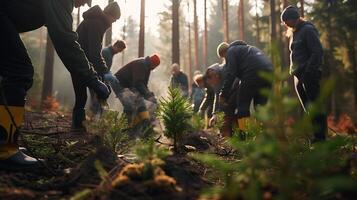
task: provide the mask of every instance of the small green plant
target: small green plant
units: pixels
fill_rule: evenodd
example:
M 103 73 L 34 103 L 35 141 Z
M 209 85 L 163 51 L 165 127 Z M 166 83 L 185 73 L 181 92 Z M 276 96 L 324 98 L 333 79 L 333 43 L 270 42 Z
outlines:
M 158 115 L 163 121 L 165 128 L 164 132 L 166 137 L 173 139 L 174 145 L 174 152 L 177 153 L 180 151 L 180 146 L 181 146 L 180 142 L 184 134 L 189 127 L 190 120 L 192 115 L 192 112 L 189 101 L 182 95 L 180 91 L 176 88 L 169 87 L 168 93 L 168 97 L 160 100 L 159 110 L 158 111 Z
M 213 126 L 213 130 L 218 133 L 221 129 L 223 127 L 224 121 L 224 114 L 225 116 L 224 112 L 218 112 L 214 114 L 216 115 L 216 121 Z
M 196 132 L 204 129 L 205 127 L 205 122 L 203 118 L 198 114 L 197 113 L 193 113 L 191 120 L 191 125 L 192 131 Z
M 116 177 L 113 181 L 112 184 L 113 187 L 119 189 L 123 186 L 130 186 L 135 184 L 135 187 L 141 187 L 145 188 L 148 192 L 158 190 L 164 192 L 177 192 L 181 190 L 177 185 L 175 179 L 167 175 L 161 167 L 164 163 L 163 158 L 169 155 L 169 151 L 162 148 L 157 147 L 154 140 L 150 139 L 147 141 L 145 141 L 137 145 L 136 150 L 136 154 L 138 158 L 138 163 L 130 164 L 126 165 Z
M 96 134 L 102 137 L 104 145 L 111 149 L 113 151 L 117 153 L 124 153 L 122 152 L 129 148 L 125 148 L 129 146 L 128 134 L 127 136 L 128 125 L 127 121 L 124 115 L 120 115 L 119 112 L 115 111 L 109 111 L 105 113 L 104 113 L 102 117 L 97 122 L 93 123 L 88 123 L 87 127 L 95 134 Z
M 292 126 L 286 125 L 290 115 L 298 107 L 296 99 L 287 98 L 288 89 L 281 83 L 288 75 L 277 71 L 274 77 L 268 77 L 274 84 L 272 91 L 263 91 L 270 96 L 270 102 L 265 106 L 258 108 L 255 116 L 262 124 L 263 129 L 253 130 L 255 136 L 242 142 L 238 137 L 233 137 L 230 141 L 231 147 L 238 152 L 240 159 L 233 161 L 227 161 L 219 157 L 211 155 L 193 154 L 195 158 L 212 167 L 223 177 L 225 187 L 213 187 L 206 195 L 217 197 L 222 200 L 245 199 L 261 199 L 265 198 L 282 199 L 334 199 L 338 197 L 347 198 L 355 193 L 353 189 L 357 187 L 357 179 L 351 175 L 354 169 L 348 161 L 350 156 L 354 152 L 353 146 L 354 138 L 331 137 L 327 141 L 310 145 L 308 135 L 313 129 L 310 118 L 315 113 L 321 111 L 322 99 L 326 97 L 332 87 L 331 81 L 327 83 L 322 90 L 321 98 L 309 108 L 310 112 Z

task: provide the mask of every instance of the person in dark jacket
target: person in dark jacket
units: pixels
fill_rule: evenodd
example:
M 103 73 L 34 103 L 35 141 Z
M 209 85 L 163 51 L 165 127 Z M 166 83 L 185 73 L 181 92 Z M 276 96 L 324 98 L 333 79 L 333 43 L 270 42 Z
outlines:
M 191 92 L 190 99 L 192 103 L 193 110 L 194 112 L 198 112 L 199 110 L 199 108 L 204 98 L 205 94 L 205 90 L 204 83 L 202 79 L 203 75 L 200 71 L 196 71 L 194 74 Z
M 225 102 L 220 102 L 219 95 L 221 90 L 226 76 L 226 72 L 224 69 L 225 64 L 221 65 L 217 63 L 210 66 L 206 71 L 204 78 L 208 85 L 212 88 L 214 93 L 213 104 L 212 116 L 209 123 L 211 127 L 217 120 L 217 112 L 224 112 L 223 126 L 222 126 L 220 131 L 222 136 L 226 137 L 230 137 L 233 133 L 233 129 L 235 125 L 237 120 L 235 115 L 236 105 L 237 94 L 238 92 L 237 88 L 239 84 L 239 80 L 237 78 L 232 85 L 226 98 L 228 100 Z
M 0 93 L 0 168 L 10 168 L 11 170 L 22 169 L 32 169 L 39 166 L 38 161 L 20 151 L 17 139 L 19 134 L 18 127 L 22 125 L 24 111 L 25 99 L 27 90 L 32 87 L 34 69 L 25 47 L 19 35 L 21 33 L 34 30 L 46 25 L 50 37 L 56 51 L 62 61 L 71 74 L 78 74 L 83 84 L 94 90 L 100 98 L 105 99 L 109 96 L 110 92 L 106 85 L 97 78 L 80 46 L 77 42 L 77 35 L 72 29 L 72 12 L 74 7 L 80 7 L 86 3 L 90 3 L 90 0 L 40 0 L 36 1 L 30 0 L 14 0 L 10 1 L 0 1 L 0 22 L 1 26 L 0 37 L 0 76 L 2 77 Z
M 126 45 L 125 41 L 121 40 L 117 40 L 115 43 L 109 46 L 102 49 L 102 55 L 104 59 L 109 70 L 110 70 L 112 66 L 113 60 L 114 55 L 115 55 L 121 52 L 126 49 Z
M 101 8 L 97 5 L 91 8 L 87 11 L 83 13 L 83 21 L 79 25 L 77 29 L 78 37 L 78 41 L 85 53 L 87 57 L 89 62 L 92 64 L 94 69 L 101 78 L 106 82 L 113 81 L 118 82 L 115 76 L 111 73 L 106 64 L 101 54 L 103 37 L 107 29 L 111 27 L 112 23 L 119 19 L 121 14 L 119 6 L 116 2 L 112 2 L 105 7 L 102 12 Z M 73 109 L 72 118 L 72 130 L 77 131 L 84 132 L 85 128 L 83 124 L 86 115 L 85 112 L 85 107 L 87 99 L 87 94 L 86 85 L 82 85 L 82 81 L 77 74 L 72 74 L 72 81 L 75 93 L 75 104 Z M 101 107 L 99 103 L 97 103 L 97 106 L 91 106 L 92 108 L 95 107 L 100 110 Z M 95 99 L 92 103 L 97 102 Z
M 104 48 L 103 50 L 102 48 L 102 55 L 104 59 L 109 71 L 110 71 L 112 66 L 114 54 L 115 55 L 121 52 L 122 52 L 126 49 L 126 45 L 125 41 L 121 40 L 117 40 L 114 44 Z M 99 102 L 96 96 L 93 92 L 94 91 L 90 90 L 91 101 L 91 105 L 90 108 L 93 114 L 97 114 L 102 112 L 103 111 L 102 104 L 103 103 Z M 111 85 L 114 84 L 115 86 L 115 83 L 113 83 L 107 82 Z M 114 79 L 113 80 L 114 82 L 118 82 Z
M 124 113 L 126 114 L 128 121 L 130 127 L 134 127 L 138 124 L 142 122 L 146 123 L 150 121 L 149 113 L 145 104 L 144 99 L 156 103 L 156 99 L 153 92 L 148 89 L 148 83 L 151 72 L 153 70 L 160 64 L 160 57 L 156 54 L 142 58 L 138 58 L 132 61 L 124 66 L 115 73 L 115 75 L 120 81 L 120 85 L 112 86 L 114 92 L 117 96 L 123 105 L 124 109 Z
M 265 88 L 270 88 L 270 83 L 258 75 L 262 72 L 268 73 L 272 73 L 273 66 L 270 60 L 261 50 L 242 41 L 235 41 L 229 45 L 225 43 L 220 44 L 217 49 L 217 54 L 226 61 L 225 70 L 225 76 L 222 88 L 220 94 L 220 103 L 224 104 L 230 93 L 231 87 L 237 77 L 241 81 L 237 89 L 237 113 L 239 129 L 243 132 L 245 132 L 247 128 L 247 124 L 250 120 L 250 105 L 253 100 L 254 106 L 267 104 L 267 98 L 259 92 Z
M 293 6 L 289 6 L 281 13 L 281 21 L 285 24 L 288 29 L 288 32 L 293 33 L 290 36 L 290 44 L 289 44 L 291 53 L 290 58 L 290 73 L 294 76 L 294 80 L 296 92 L 303 108 L 306 113 L 310 113 L 307 109 L 308 105 L 315 101 L 318 97 L 320 93 L 320 85 L 322 70 L 321 68 L 323 60 L 323 49 L 320 41 L 318 32 L 314 25 L 310 22 L 306 21 L 300 17 L 298 9 Z M 313 141 L 320 141 L 325 140 L 325 136 L 327 131 L 327 117 L 322 109 L 320 113 L 316 113 L 312 118 L 312 123 L 317 125 L 314 131 L 314 136 Z
M 187 75 L 180 70 L 180 68 L 179 64 L 175 63 L 172 66 L 172 71 L 171 69 L 172 74 L 170 82 L 170 86 L 173 87 L 179 88 L 181 91 L 183 95 L 183 96 L 188 97 L 188 80 Z
M 194 112 L 197 112 L 200 116 L 205 119 L 205 127 L 209 127 L 209 119 L 211 119 L 213 110 L 213 107 L 215 95 L 213 88 L 209 86 L 203 74 L 199 74 L 194 77 L 194 83 L 200 88 L 204 89 L 204 95 L 202 100 L 201 100 L 197 111 L 195 109 Z

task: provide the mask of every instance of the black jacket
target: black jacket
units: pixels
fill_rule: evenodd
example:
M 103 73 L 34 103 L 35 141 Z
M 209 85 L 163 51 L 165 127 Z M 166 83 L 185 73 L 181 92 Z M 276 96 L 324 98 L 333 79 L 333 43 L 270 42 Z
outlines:
M 235 79 L 237 78 L 242 81 L 249 80 L 253 80 L 260 79 L 259 75 L 259 71 L 273 71 L 273 66 L 269 58 L 259 49 L 253 46 L 247 44 L 241 41 L 236 41 L 231 43 L 227 51 L 226 60 L 226 64 L 224 68 L 225 74 L 225 79 L 221 91 L 223 96 L 227 98 L 229 95 L 230 90 Z
M 96 77 L 95 72 L 91 67 L 86 57 L 77 40 L 77 34 L 72 29 L 72 21 L 73 23 L 72 13 L 74 6 L 74 0 L 7 0 L 5 1 L 1 0 L 0 5 L 0 14 L 5 14 L 10 20 L 16 28 L 19 33 L 35 30 L 45 25 L 47 26 L 48 33 L 59 56 L 66 67 L 72 74 L 78 74 L 85 83 L 97 78 Z
M 100 76 L 108 72 L 108 68 L 101 54 L 103 37 L 105 32 L 111 25 L 105 17 L 104 13 L 98 5 L 96 5 L 87 11 L 83 13 L 83 21 L 79 25 L 77 29 L 78 37 L 78 41 L 85 53 L 90 63 L 92 63 L 95 70 Z
M 120 81 L 121 85 L 126 88 L 133 88 L 137 90 L 144 98 L 148 98 L 152 95 L 147 86 L 151 71 L 150 66 L 150 57 L 145 57 L 147 58 L 139 58 L 134 60 L 127 64 L 117 71 L 115 75 Z
M 297 29 L 293 32 L 293 36 L 290 39 L 291 60 L 290 61 L 290 72 L 298 77 L 299 77 L 306 72 L 313 72 L 317 70 L 321 70 L 321 66 L 323 61 L 323 49 L 319 37 L 318 32 L 314 25 L 309 22 L 302 22 L 295 28 Z

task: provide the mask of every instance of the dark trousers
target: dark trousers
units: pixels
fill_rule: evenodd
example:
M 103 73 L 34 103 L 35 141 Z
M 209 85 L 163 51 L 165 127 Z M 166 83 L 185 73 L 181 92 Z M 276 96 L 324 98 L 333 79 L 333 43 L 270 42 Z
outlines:
M 75 75 L 73 75 L 71 76 L 74 90 L 75 96 L 75 102 L 73 110 L 84 110 L 87 100 L 87 87 L 79 77 Z
M 25 47 L 19 36 L 18 32 L 13 24 L 9 18 L 5 14 L 0 11 L 0 22 L 1 26 L 0 35 L 0 74 L 3 78 L 1 83 L 3 92 L 8 105 L 13 106 L 24 106 L 25 102 L 25 98 L 27 90 L 32 86 L 33 80 L 34 69 Z M 0 105 L 4 105 L 3 99 L 0 97 Z
M 317 71 L 312 73 L 304 74 L 303 78 L 300 78 L 294 77 L 295 89 L 298 96 L 301 104 L 305 112 L 309 113 L 308 108 L 308 106 L 318 98 L 320 94 L 320 88 L 321 72 Z M 324 111 L 325 110 L 321 110 L 317 113 L 313 113 L 312 119 L 312 123 L 315 127 L 314 130 L 314 140 L 318 141 L 321 140 L 325 140 L 327 129 L 327 117 Z
M 0 33 L 0 75 L 1 79 L 0 86 L 0 106 L 9 105 L 7 106 L 24 107 L 25 103 L 26 91 L 32 86 L 34 70 L 26 49 L 19 36 L 18 32 L 11 21 L 5 14 L 0 11 L 0 24 L 1 28 Z M 0 145 L 7 143 L 8 133 L 0 124 Z M 15 131 L 12 139 L 16 144 L 19 131 Z M 0 118 L 8 114 L 0 112 Z M 10 134 L 13 132 L 10 128 Z M 16 124 L 19 126 L 22 124 Z
M 267 81 L 266 81 L 261 78 L 255 78 L 257 79 L 245 80 L 241 80 L 241 82 L 238 88 L 236 105 L 238 110 L 237 115 L 238 119 L 244 118 L 246 117 L 250 117 L 250 107 L 252 100 L 255 108 L 258 105 L 264 105 L 267 103 L 268 99 L 266 96 L 261 94 L 261 90 L 265 88 L 271 88 L 271 84 Z
M 222 109 L 224 113 L 224 117 L 223 124 L 221 130 L 220 130 L 223 136 L 228 137 L 232 136 L 234 127 L 237 123 L 237 116 L 235 116 L 236 105 L 236 101 L 238 92 L 238 90 L 236 90 L 232 92 L 227 101 L 227 105 L 222 107 Z

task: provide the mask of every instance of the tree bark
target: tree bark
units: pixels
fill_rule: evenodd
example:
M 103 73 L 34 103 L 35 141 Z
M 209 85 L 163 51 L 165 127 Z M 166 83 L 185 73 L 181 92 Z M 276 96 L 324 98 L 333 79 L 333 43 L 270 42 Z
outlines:
M 304 18 L 304 4 L 305 4 L 304 0 L 300 0 L 300 10 L 301 14 L 300 12 L 301 16 L 302 17 Z
M 229 42 L 229 29 L 228 12 L 228 0 L 222 0 L 222 14 L 223 20 L 224 36 L 224 40 L 225 42 Z
M 276 13 L 275 9 L 276 7 L 275 0 L 270 0 L 270 9 L 271 13 L 270 20 L 270 26 L 271 40 L 271 44 L 275 43 L 277 40 L 276 22 Z
M 207 22 L 207 0 L 204 0 L 204 27 L 203 44 L 203 67 L 205 68 L 207 67 L 207 63 L 208 47 L 208 39 Z
M 180 40 L 179 33 L 179 8 L 180 0 L 172 0 L 172 63 L 180 63 L 180 51 L 179 38 Z
M 141 4 L 140 21 L 139 39 L 139 46 L 138 53 L 138 57 L 144 57 L 145 45 L 145 0 L 141 0 Z
M 255 15 L 256 19 L 255 18 L 256 22 L 255 20 L 256 26 L 256 42 L 257 46 L 260 46 L 260 28 L 259 17 L 260 19 L 258 12 L 258 0 L 255 0 L 255 5 L 256 11 Z
M 112 41 L 112 27 L 111 27 L 106 31 L 105 38 L 105 43 L 104 41 L 105 46 L 107 46 L 111 45 Z M 113 0 L 108 0 L 108 4 L 112 3 L 113 2 L 115 1 Z
M 198 25 L 197 8 L 197 0 L 193 0 L 194 8 L 194 49 L 195 53 L 194 56 L 194 71 L 197 70 L 198 70 L 199 65 L 199 61 L 198 54 L 199 56 L 198 41 Z
M 53 82 L 54 61 L 54 48 L 51 40 L 49 36 L 50 35 L 47 35 L 46 52 L 45 63 L 44 67 L 43 82 L 42 88 L 41 103 L 43 104 L 47 97 L 48 97 L 52 96 Z
M 188 69 L 189 83 L 189 87 L 191 87 L 192 82 L 192 77 L 191 79 L 192 75 L 192 52 L 191 45 L 192 47 L 191 34 L 191 25 L 189 21 L 188 24 L 188 54 L 189 64 Z M 190 6 L 189 1 L 187 1 L 187 5 L 188 11 L 187 13 L 190 13 Z M 189 88 L 191 89 L 193 88 Z
M 240 36 L 239 36 L 241 40 L 245 40 L 245 36 L 244 23 L 244 0 L 239 0 L 238 15 L 239 28 L 240 32 Z

